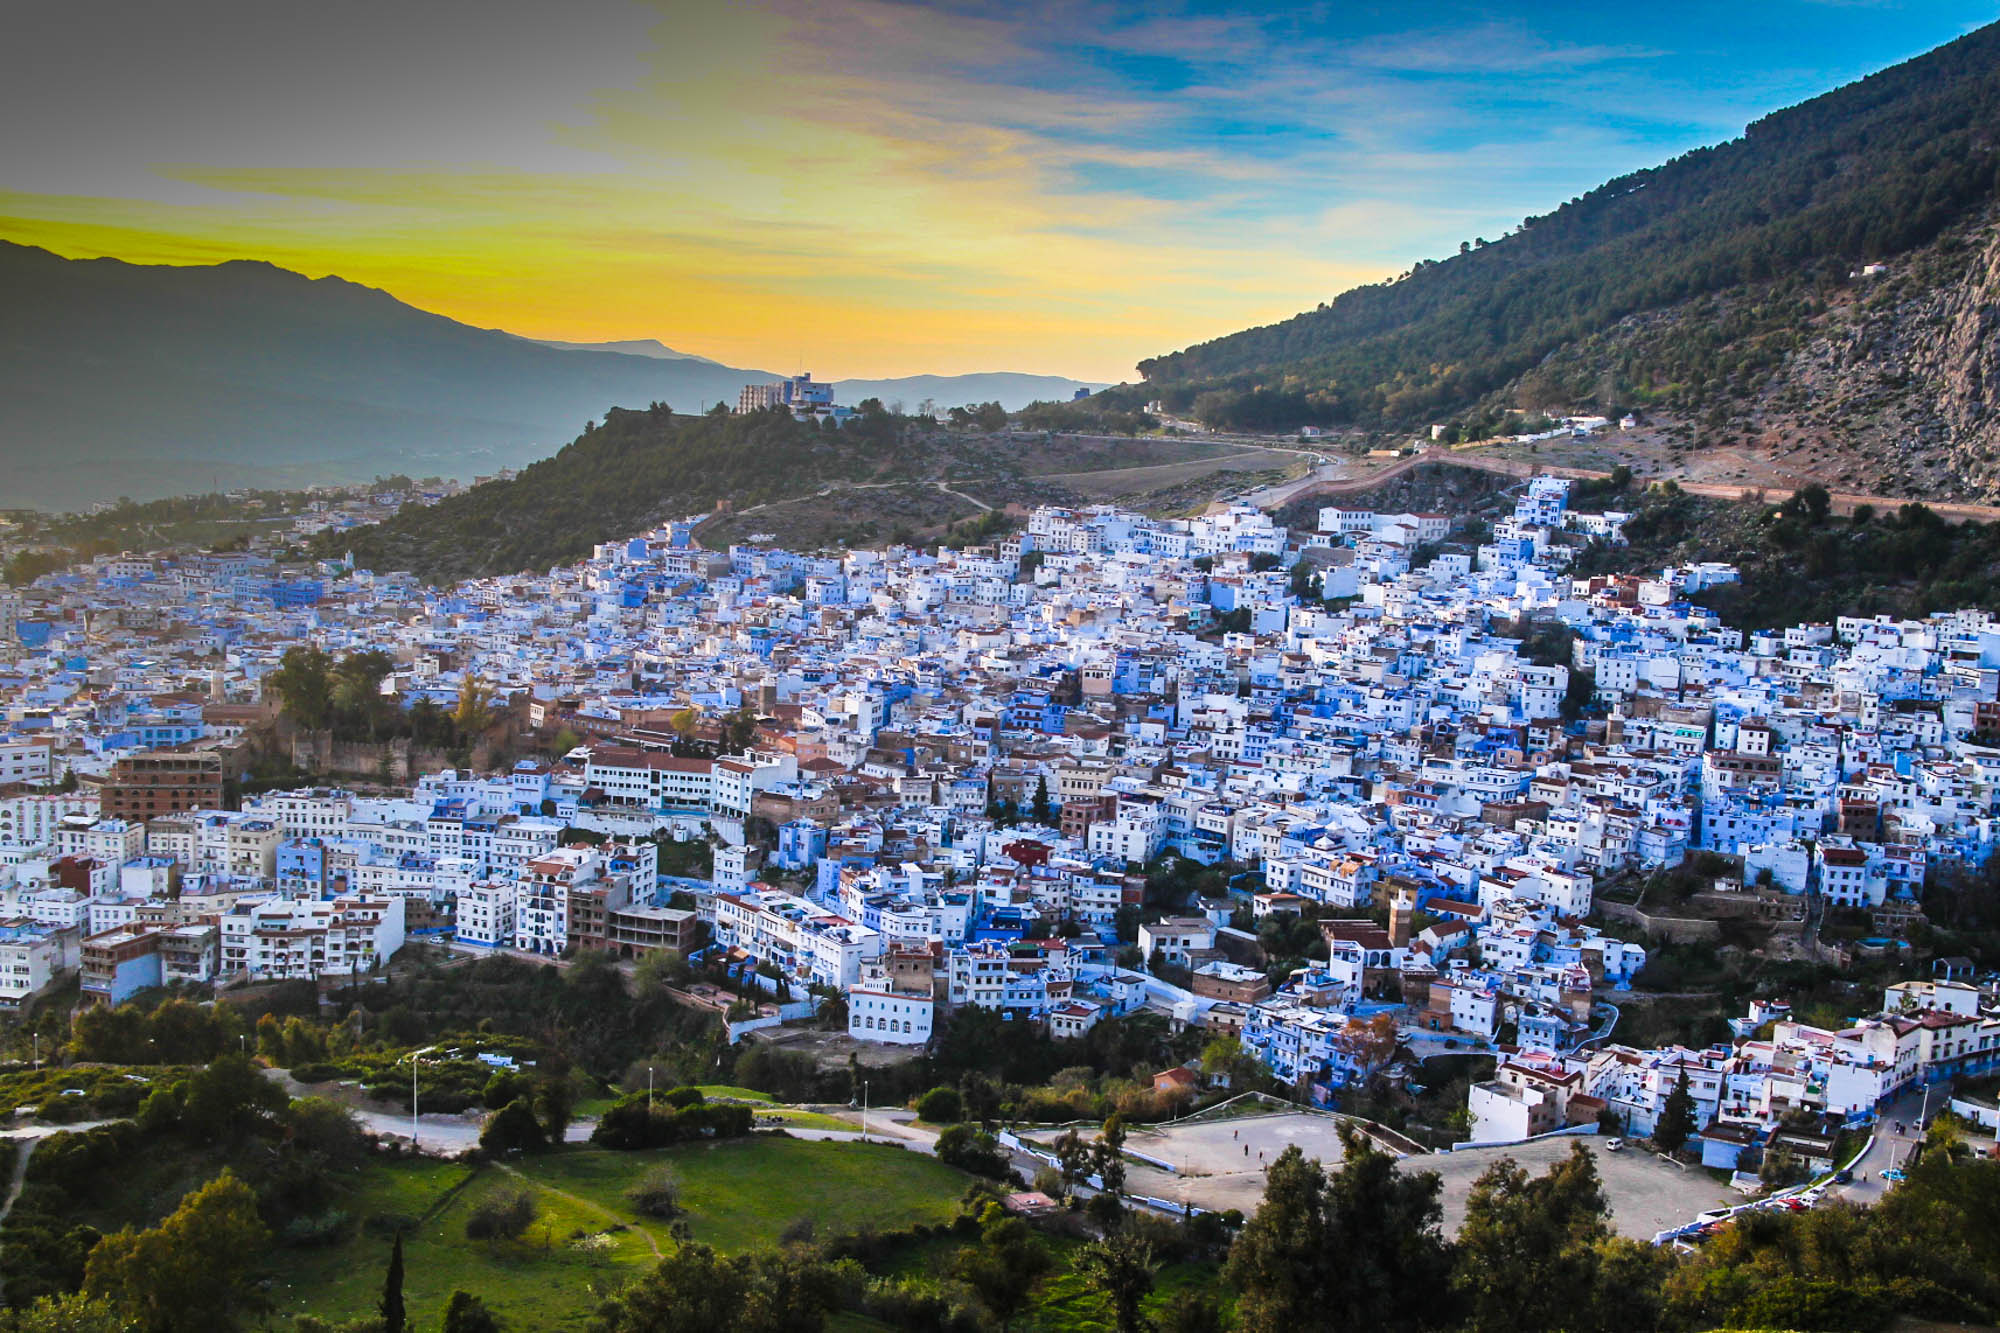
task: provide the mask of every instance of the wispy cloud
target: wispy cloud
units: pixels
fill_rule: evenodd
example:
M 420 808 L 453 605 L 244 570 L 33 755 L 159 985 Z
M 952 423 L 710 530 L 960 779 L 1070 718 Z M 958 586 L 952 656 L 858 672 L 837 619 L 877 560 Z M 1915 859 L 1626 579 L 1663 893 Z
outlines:
M 76 95 L 111 109 L 58 143 L 0 143 L 0 229 L 67 250 L 189 262 L 244 254 L 360 279 L 471 322 L 562 338 L 649 336 L 742 363 L 787 361 L 808 349 L 822 374 L 1019 367 L 1118 378 L 1140 357 L 1287 314 L 1479 234 L 1490 235 L 1603 179 L 1732 129 L 1751 114 L 1831 82 L 1800 42 L 1955 34 L 1974 0 L 1908 0 L 1828 18 L 1827 0 L 1775 0 L 1756 8 L 1694 0 L 1680 25 L 1640 24 L 1579 0 L 1505 6 L 1441 0 L 1416 15 L 1393 0 L 1315 0 L 1301 4 L 791 0 L 586 0 L 559 10 L 524 0 L 448 0 L 402 20 L 392 0 L 359 0 L 349 15 L 279 13 L 243 0 L 189 0 L 244 38 L 226 61 L 184 34 L 203 25 L 139 16 L 133 41 L 101 56 L 89 12 L 0 55 L 0 111 L 14 123 Z M 51 84 L 27 50 L 92 72 L 76 92 Z

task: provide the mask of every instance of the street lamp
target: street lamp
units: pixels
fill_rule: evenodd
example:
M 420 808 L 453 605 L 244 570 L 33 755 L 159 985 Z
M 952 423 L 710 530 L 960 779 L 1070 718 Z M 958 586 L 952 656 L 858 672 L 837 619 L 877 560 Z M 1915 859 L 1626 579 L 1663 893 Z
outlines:
M 438 1048 L 434 1045 L 412 1051 L 409 1057 L 412 1063 L 412 1147 L 416 1147 L 418 1143 L 418 1085 L 419 1057 Z
M 868 1080 L 863 1080 L 863 1102 L 861 1126 L 861 1138 L 864 1143 L 867 1138 L 868 1114 Z

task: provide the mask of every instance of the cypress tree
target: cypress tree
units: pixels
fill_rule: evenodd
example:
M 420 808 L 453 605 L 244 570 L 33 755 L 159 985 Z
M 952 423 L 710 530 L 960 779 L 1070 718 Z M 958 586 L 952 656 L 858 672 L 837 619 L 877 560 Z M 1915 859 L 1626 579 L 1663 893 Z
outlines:
M 399 1230 L 395 1236 L 380 1306 L 384 1333 L 406 1333 L 406 1316 L 403 1295 L 404 1263 L 402 1234 Z

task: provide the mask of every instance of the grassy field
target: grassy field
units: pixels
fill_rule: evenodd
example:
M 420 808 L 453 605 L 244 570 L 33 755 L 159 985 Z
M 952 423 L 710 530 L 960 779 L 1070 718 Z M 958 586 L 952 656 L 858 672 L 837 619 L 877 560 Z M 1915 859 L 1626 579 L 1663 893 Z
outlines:
M 695 1089 L 711 1100 L 751 1102 L 769 1105 L 774 1100 L 771 1095 L 754 1089 L 729 1085 L 700 1085 Z
M 680 1174 L 683 1200 L 694 1237 L 726 1252 L 774 1241 L 787 1226 L 804 1216 L 813 1218 L 821 1234 L 843 1234 L 870 1227 L 880 1231 L 951 1220 L 968 1177 L 928 1156 L 881 1144 L 756 1138 L 633 1153 L 577 1150 L 534 1162 L 534 1177 L 635 1221 L 621 1193 L 653 1161 L 667 1162 Z
M 670 1163 L 679 1175 L 693 1236 L 726 1252 L 772 1243 L 794 1220 L 811 1215 L 824 1235 L 949 1221 L 967 1178 L 928 1157 L 883 1145 L 760 1138 L 631 1153 L 577 1147 L 546 1156 L 517 1159 L 513 1172 L 416 1159 L 372 1165 L 344 1206 L 357 1220 L 394 1215 L 421 1220 L 406 1238 L 406 1294 L 416 1327 L 430 1327 L 455 1287 L 480 1293 L 514 1328 L 569 1329 L 584 1327 L 599 1298 L 650 1264 L 655 1247 L 671 1246 L 664 1225 L 640 1219 L 623 1198 L 624 1189 L 656 1161 Z M 272 1294 L 280 1314 L 346 1319 L 369 1315 L 378 1299 L 390 1240 L 367 1230 L 339 1246 L 287 1252 L 278 1268 L 285 1274 Z M 465 1216 L 487 1194 L 519 1184 L 533 1186 L 540 1212 L 524 1241 L 494 1244 L 466 1239 Z M 608 1232 L 612 1246 L 600 1255 L 577 1249 L 574 1237 Z
M 611 1250 L 597 1255 L 573 1247 L 573 1236 L 606 1231 L 615 1221 L 598 1210 L 537 1188 L 538 1216 L 522 1241 L 487 1243 L 465 1237 L 465 1218 L 482 1197 L 517 1183 L 499 1170 L 425 1161 L 406 1161 L 372 1169 L 350 1203 L 360 1218 L 393 1214 L 423 1219 L 406 1238 L 406 1299 L 417 1326 L 433 1325 L 454 1288 L 473 1290 L 517 1327 L 557 1329 L 583 1328 L 600 1294 L 614 1289 L 651 1258 L 651 1248 L 636 1231 L 615 1232 Z M 340 1246 L 291 1252 L 278 1267 L 284 1275 L 273 1295 L 281 1315 L 313 1314 L 332 1319 L 358 1318 L 374 1312 L 390 1247 L 389 1238 L 364 1232 Z

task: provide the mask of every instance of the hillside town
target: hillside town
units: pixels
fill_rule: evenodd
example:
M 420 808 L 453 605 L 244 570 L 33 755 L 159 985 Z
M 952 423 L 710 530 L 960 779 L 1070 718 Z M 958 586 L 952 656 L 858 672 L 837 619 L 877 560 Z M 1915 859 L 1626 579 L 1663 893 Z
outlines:
M 1240 504 L 1179 520 L 1103 508 L 1035 510 L 1012 536 L 959 550 L 702 550 L 687 519 L 598 549 L 579 565 L 431 589 L 398 572 L 278 563 L 269 552 L 107 557 L 0 596 L 0 1002 L 14 1007 L 75 976 L 83 1004 L 116 1004 L 151 988 L 356 979 L 387 967 L 409 940 L 546 958 L 667 953 L 715 967 L 769 1002 L 731 1020 L 730 1037 L 844 1006 L 846 1035 L 861 1046 L 923 1049 L 957 1008 L 979 1006 L 1062 1042 L 1136 1010 L 1230 1038 L 1300 1100 L 1321 1105 L 1416 1053 L 1482 1052 L 1498 1062 L 1465 1107 L 1474 1142 L 1510 1142 L 1574 1128 L 1647 1136 L 1676 1092 L 1692 1097 L 1709 1164 L 1722 1166 L 1802 1113 L 1844 1124 L 1912 1087 L 1985 1072 L 2000 1062 L 2000 1007 L 1962 959 L 1872 998 L 1835 1027 L 1795 1019 L 1785 995 L 1759 997 L 1726 1044 L 1643 1048 L 1620 1043 L 1620 1002 L 1655 946 L 1647 915 L 1598 894 L 1663 872 L 1697 876 L 1714 916 L 1767 921 L 1803 956 L 1852 960 L 1905 951 L 1932 877 L 1984 867 L 2000 825 L 2000 622 L 1983 610 L 1735 631 L 1689 597 L 1737 577 L 1724 563 L 1588 578 L 1569 571 L 1586 542 L 1618 543 L 1627 514 L 1580 511 L 1567 480 L 1534 477 L 1506 519 L 1470 532 L 1461 516 L 1325 507 L 1307 531 Z M 302 649 L 385 656 L 374 690 L 393 710 L 476 715 L 450 765 L 411 741 L 334 742 L 286 717 L 277 680 Z M 1836 915 L 1870 923 L 1855 940 L 1823 930 Z M 1289 960 L 1272 947 L 1273 929 L 1303 941 Z M 1176 889 L 1173 866 L 1219 871 Z

